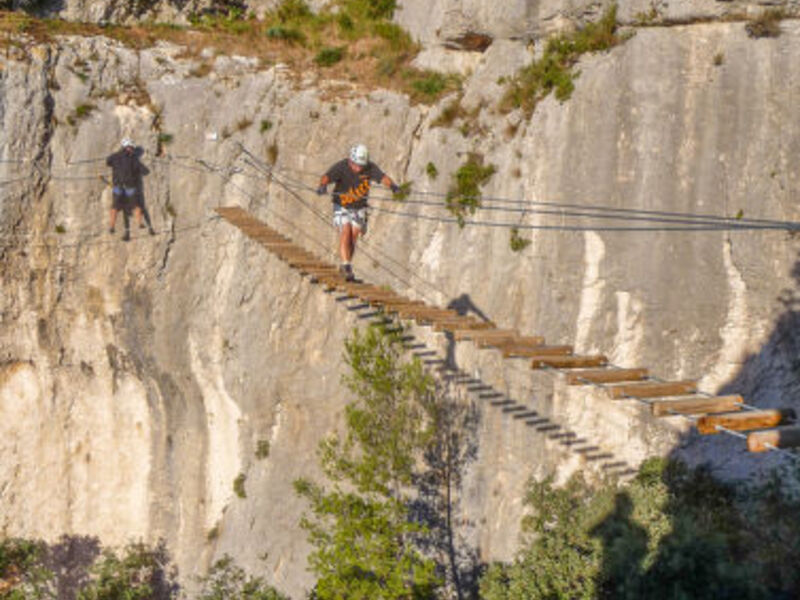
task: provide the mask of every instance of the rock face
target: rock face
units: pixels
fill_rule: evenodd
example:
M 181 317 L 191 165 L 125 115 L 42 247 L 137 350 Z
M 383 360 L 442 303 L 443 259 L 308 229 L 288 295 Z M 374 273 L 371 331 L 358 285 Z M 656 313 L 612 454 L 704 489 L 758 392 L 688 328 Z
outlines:
M 751 40 L 739 22 L 642 29 L 611 53 L 583 57 L 575 92 L 569 101 L 543 100 L 531 118 L 494 110 L 502 90 L 497 81 L 530 58 L 524 42 L 496 42 L 473 60 L 461 103 L 475 114 L 444 128 L 434 124 L 452 97 L 429 109 L 391 92 L 343 93 L 334 86 L 299 83 L 279 65 L 266 70 L 250 59 L 219 57 L 206 78 L 172 46 L 134 52 L 102 39 L 67 38 L 2 60 L 0 153 L 4 195 L 0 208 L 0 411 L 0 490 L 3 532 L 51 539 L 63 533 L 96 535 L 109 544 L 165 538 L 185 581 L 226 552 L 247 568 L 265 570 L 274 585 L 299 598 L 312 582 L 304 564 L 308 547 L 297 523 L 304 509 L 290 487 L 298 476 L 318 477 L 316 445 L 340 423 L 348 396 L 341 385 L 343 340 L 363 315 L 312 285 L 214 215 L 216 205 L 239 205 L 325 257 L 334 256 L 327 201 L 311 194 L 319 174 L 359 139 L 367 143 L 375 160 L 395 179 L 413 182 L 416 195 L 400 206 L 376 191 L 369 232 L 357 254 L 356 271 L 371 280 L 442 305 L 452 302 L 511 327 L 589 352 L 604 352 L 620 366 L 647 366 L 660 377 L 698 379 L 704 391 L 741 392 L 760 406 L 788 405 L 797 395 L 797 242 L 782 223 L 799 221 L 800 128 L 795 115 L 800 92 L 800 24 L 784 20 L 779 38 Z M 566 387 L 561 379 L 423 330 L 413 331 L 421 344 L 449 359 L 491 393 L 458 391 L 478 416 L 471 434 L 478 454 L 466 467 L 457 512 L 465 527 L 458 535 L 484 562 L 513 556 L 526 478 L 554 473 L 561 479 L 580 468 L 599 475 L 612 463 L 634 467 L 647 456 L 677 452 L 692 461 L 713 460 L 729 477 L 759 472 L 780 458 L 746 455 L 741 440 L 697 440 L 682 421 L 656 421 L 637 403 L 610 400 L 602 390 Z M 135 228 L 128 244 L 106 232 L 110 190 L 98 177 L 122 136 L 132 136 L 144 150 L 145 197 L 157 236 Z M 485 187 L 485 205 L 461 231 L 447 212 L 419 200 L 440 202 L 468 153 L 479 153 L 498 170 Z M 489 3 L 458 6 L 493 36 L 522 37 L 526 18 L 541 24 L 544 7 L 521 2 L 492 13 Z M 492 393 L 526 406 L 539 416 L 520 420 L 492 402 Z M 532 243 L 518 254 L 508 247 L 511 225 Z M 594 454 L 573 451 L 573 437 L 598 447 Z M 431 3 L 431 24 L 451 5 Z M 738 229 L 714 218 L 738 215 Z M 407 0 L 400 22 L 416 11 Z M 419 38 L 443 36 L 419 27 Z

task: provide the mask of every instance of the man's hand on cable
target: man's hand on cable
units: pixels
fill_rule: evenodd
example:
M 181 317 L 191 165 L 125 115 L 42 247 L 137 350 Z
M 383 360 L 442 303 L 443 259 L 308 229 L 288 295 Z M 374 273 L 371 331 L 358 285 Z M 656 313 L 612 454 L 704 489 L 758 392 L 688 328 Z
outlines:
M 327 184 L 323 185 L 321 185 L 317 188 L 316 193 L 321 196 L 326 194 L 327 192 Z
M 397 194 L 400 190 L 400 188 L 396 183 L 392 182 L 390 186 L 390 189 L 393 194 Z

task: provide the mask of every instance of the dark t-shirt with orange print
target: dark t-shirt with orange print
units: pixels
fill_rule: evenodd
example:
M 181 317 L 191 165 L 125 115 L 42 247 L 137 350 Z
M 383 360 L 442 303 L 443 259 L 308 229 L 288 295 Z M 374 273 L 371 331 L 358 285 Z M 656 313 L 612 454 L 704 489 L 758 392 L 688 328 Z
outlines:
M 385 175 L 378 166 L 371 162 L 364 166 L 359 173 L 355 173 L 350 167 L 346 158 L 332 165 L 326 174 L 330 182 L 334 183 L 333 196 L 333 203 L 351 209 L 359 209 L 366 206 L 372 181 L 380 182 Z

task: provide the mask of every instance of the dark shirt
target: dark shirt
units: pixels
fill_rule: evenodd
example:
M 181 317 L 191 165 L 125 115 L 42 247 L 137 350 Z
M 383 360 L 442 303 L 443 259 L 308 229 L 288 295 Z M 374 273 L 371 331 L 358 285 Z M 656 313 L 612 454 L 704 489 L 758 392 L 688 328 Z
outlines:
M 147 173 L 143 165 L 141 164 L 136 153 L 129 153 L 124 150 L 120 150 L 107 157 L 106 164 L 112 168 L 112 185 L 121 187 L 136 188 L 140 187 L 142 176 Z
M 366 206 L 372 181 L 380 182 L 385 175 L 378 166 L 371 162 L 364 166 L 359 173 L 355 173 L 350 167 L 346 158 L 332 165 L 326 174 L 330 182 L 334 183 L 333 196 L 334 204 L 353 209 L 359 209 Z

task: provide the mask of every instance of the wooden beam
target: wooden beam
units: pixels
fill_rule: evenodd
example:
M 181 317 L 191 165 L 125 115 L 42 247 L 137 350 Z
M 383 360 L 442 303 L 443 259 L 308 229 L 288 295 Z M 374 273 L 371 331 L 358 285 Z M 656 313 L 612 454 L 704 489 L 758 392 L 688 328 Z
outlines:
M 411 305 L 399 307 L 397 312 L 400 317 L 406 319 L 424 319 L 431 320 L 437 317 L 443 318 L 446 317 L 451 318 L 457 314 L 453 311 L 422 305 L 417 306 Z
M 463 316 L 461 317 L 437 322 L 434 326 L 435 331 L 446 331 L 454 332 L 458 330 L 482 330 L 494 328 L 494 324 L 490 322 L 475 320 L 473 317 Z
M 608 368 L 606 369 L 588 370 L 567 374 L 567 383 L 570 385 L 586 385 L 592 383 L 615 383 L 645 380 L 648 376 L 648 370 L 643 368 L 625 369 L 618 369 Z
M 569 356 L 541 356 L 533 357 L 531 363 L 531 368 L 536 369 L 546 367 L 550 367 L 559 369 L 570 368 L 595 367 L 601 366 L 608 363 L 607 357 L 602 355 L 589 355 L 579 356 L 571 355 Z
M 518 336 L 518 332 L 516 330 L 492 328 L 490 329 L 481 329 L 477 330 L 473 329 L 458 330 L 454 331 L 454 336 L 457 341 L 470 340 L 476 341 L 480 339 L 509 339 Z
M 501 350 L 503 357 L 507 358 L 512 357 L 527 357 L 544 356 L 559 355 L 563 356 L 572 354 L 573 350 L 572 346 L 563 345 L 557 346 L 548 346 L 542 345 L 536 346 L 520 345 L 512 343 L 510 344 L 497 344 L 497 348 Z
M 770 446 L 778 448 L 787 448 L 800 446 L 800 427 L 780 427 L 782 428 L 753 432 L 749 433 L 747 437 L 747 444 L 749 452 L 764 452 L 770 450 Z
M 725 413 L 700 417 L 697 422 L 697 429 L 699 433 L 706 435 L 719 433 L 718 426 L 737 431 L 743 431 L 757 429 L 764 429 L 774 427 L 796 419 L 796 412 L 791 409 L 786 408 L 782 409 L 756 410 L 749 410 L 733 413 Z
M 677 382 L 643 382 L 626 384 L 611 386 L 607 388 L 611 398 L 618 399 L 626 397 L 645 398 L 686 395 L 694 393 L 697 389 L 695 381 L 679 381 Z
M 650 403 L 651 411 L 654 416 L 662 417 L 677 414 L 685 415 L 688 414 L 707 414 L 729 412 L 740 410 L 744 401 L 740 395 L 728 395 L 727 396 L 707 397 L 699 397 L 687 399 L 655 400 Z
M 522 345 L 536 346 L 540 346 L 545 345 L 545 338 L 542 336 L 519 336 L 519 335 L 514 338 L 513 342 Z

